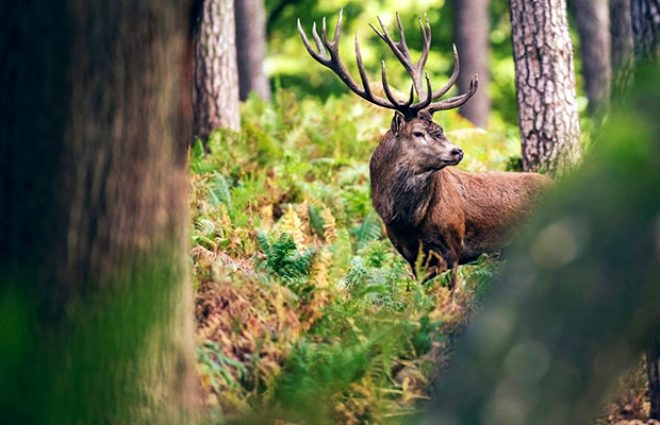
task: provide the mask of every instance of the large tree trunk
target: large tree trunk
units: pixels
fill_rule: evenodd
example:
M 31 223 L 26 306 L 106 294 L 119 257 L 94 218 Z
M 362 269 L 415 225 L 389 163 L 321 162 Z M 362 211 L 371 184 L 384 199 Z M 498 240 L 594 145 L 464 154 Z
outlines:
M 582 62 L 582 73 L 584 80 L 586 93 L 589 101 L 588 108 L 590 114 L 595 117 L 600 117 L 607 111 L 610 95 L 611 69 L 611 45 L 609 15 L 609 0 L 573 0 L 572 4 L 580 40 L 580 47 Z
M 269 81 L 264 72 L 263 64 L 267 51 L 264 0 L 235 0 L 236 40 L 238 70 L 239 76 L 239 98 L 244 101 L 251 91 L 268 102 L 271 97 Z
M 610 0 L 610 17 L 611 51 L 612 85 L 612 92 L 616 96 L 618 96 L 629 88 L 632 81 L 633 70 L 635 58 L 634 47 L 634 41 L 632 29 L 631 8 L 630 0 Z
M 647 71 L 630 103 L 613 107 L 612 120 L 601 133 L 601 140 L 581 169 L 562 181 L 529 224 L 528 230 L 509 251 L 508 259 L 480 308 L 480 313 L 464 334 L 455 349 L 449 371 L 441 377 L 428 423 L 438 424 L 539 425 L 580 425 L 593 423 L 621 374 L 637 363 L 641 352 L 656 335 L 660 322 L 660 247 L 658 243 L 660 199 L 660 122 L 656 116 L 660 106 L 660 85 L 657 66 Z
M 470 101 L 460 108 L 460 113 L 478 126 L 483 127 L 487 126 L 490 109 L 490 99 L 488 93 L 488 88 L 490 79 L 489 66 L 489 21 L 488 0 L 454 0 L 455 17 L 454 22 L 454 36 L 460 56 L 462 71 L 459 76 L 457 85 L 460 92 L 467 92 L 472 76 L 477 72 L 479 76 L 480 88 Z
M 202 11 L 195 34 L 194 85 L 194 134 L 204 140 L 215 130 L 223 128 L 238 131 L 240 126 L 238 75 L 236 58 L 234 0 L 203 0 Z
M 0 207 L 0 321 L 3 334 L 0 351 L 0 387 L 3 423 L 50 424 L 180 423 L 195 397 L 192 326 L 192 295 L 185 269 L 187 215 L 186 143 L 191 130 L 183 88 L 192 86 L 185 78 L 184 50 L 187 40 L 188 1 L 64 0 L 52 2 L 3 2 L 0 13 L 6 20 L 0 30 L 0 120 L 0 171 L 3 175 Z
M 519 124 L 522 141 L 523 166 L 525 170 L 555 173 L 562 173 L 572 168 L 579 162 L 581 155 L 579 122 L 575 89 L 575 81 L 573 59 L 573 49 L 568 30 L 565 0 L 546 0 L 530 2 L 522 0 L 510 0 L 513 48 L 516 73 L 516 88 L 519 111 Z

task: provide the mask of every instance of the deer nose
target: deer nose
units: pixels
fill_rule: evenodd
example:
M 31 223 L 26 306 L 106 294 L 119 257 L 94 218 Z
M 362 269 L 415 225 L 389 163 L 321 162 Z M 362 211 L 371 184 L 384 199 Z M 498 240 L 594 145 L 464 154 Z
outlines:
M 458 148 L 453 148 L 451 151 L 451 155 L 455 157 L 459 160 L 461 160 L 462 159 L 464 154 L 462 149 Z

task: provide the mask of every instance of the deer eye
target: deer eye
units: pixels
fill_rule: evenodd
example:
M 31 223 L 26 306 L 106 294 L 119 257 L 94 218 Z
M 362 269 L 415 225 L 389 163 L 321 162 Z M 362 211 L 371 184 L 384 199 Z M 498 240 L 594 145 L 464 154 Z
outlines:
M 424 133 L 423 133 L 419 131 L 414 131 L 413 134 L 414 137 L 419 138 L 424 137 Z

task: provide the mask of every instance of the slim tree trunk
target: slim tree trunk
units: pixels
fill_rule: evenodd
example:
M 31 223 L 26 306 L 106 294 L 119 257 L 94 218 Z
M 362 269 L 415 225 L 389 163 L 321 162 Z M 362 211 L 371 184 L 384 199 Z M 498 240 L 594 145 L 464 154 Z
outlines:
M 660 2 L 657 0 L 631 0 L 631 12 L 636 58 L 651 58 L 657 61 L 660 57 Z
M 590 115 L 597 117 L 601 116 L 607 111 L 610 95 L 611 69 L 611 61 L 610 57 L 611 47 L 609 11 L 609 0 L 572 0 L 574 14 L 580 39 L 580 49 L 582 60 L 582 73 L 584 80 L 586 93 L 589 101 L 588 108 Z
M 635 57 L 634 48 L 634 41 L 632 29 L 631 7 L 630 0 L 610 0 L 610 22 L 611 44 L 612 89 L 612 93 L 618 96 L 628 89 L 632 81 Z
M 467 91 L 471 78 L 476 72 L 479 76 L 480 88 L 471 100 L 461 107 L 460 113 L 478 126 L 483 127 L 487 126 L 490 109 L 490 99 L 488 93 L 488 87 L 490 79 L 489 66 L 489 23 L 488 0 L 454 0 L 455 17 L 454 22 L 454 36 L 460 56 L 462 70 L 457 83 L 458 88 L 461 93 Z
M 575 87 L 575 81 L 573 59 L 573 49 L 568 30 L 565 0 L 544 0 L 531 2 L 520 0 L 510 0 L 510 8 L 513 46 L 516 75 L 516 90 L 519 109 L 519 124 L 522 141 L 523 168 L 526 170 L 562 173 L 574 167 L 581 158 L 580 132 Z
M 660 421 L 660 337 L 656 336 L 646 351 L 647 370 L 647 374 L 649 382 L 650 416 L 649 417 Z
M 109 424 L 183 423 L 185 407 L 193 405 L 195 381 L 192 350 L 192 295 L 185 273 L 186 209 L 186 140 L 190 130 L 182 87 L 191 87 L 191 80 L 185 80 L 183 57 L 187 41 L 186 18 L 189 6 L 187 1 L 65 0 L 49 2 L 3 2 L 0 14 L 8 20 L 0 28 L 0 140 L 0 170 L 3 182 L 0 192 L 0 321 L 3 334 L 0 351 L 0 388 L 3 423 Z
M 270 85 L 263 68 L 263 64 L 267 51 L 264 0 L 235 0 L 236 40 L 238 70 L 239 76 L 239 96 L 241 100 L 245 100 L 251 91 L 268 102 L 271 98 Z
M 238 75 L 236 57 L 234 6 L 234 0 L 203 0 L 201 17 L 195 32 L 194 108 L 194 135 L 206 140 L 212 131 L 222 128 L 238 131 L 240 126 Z

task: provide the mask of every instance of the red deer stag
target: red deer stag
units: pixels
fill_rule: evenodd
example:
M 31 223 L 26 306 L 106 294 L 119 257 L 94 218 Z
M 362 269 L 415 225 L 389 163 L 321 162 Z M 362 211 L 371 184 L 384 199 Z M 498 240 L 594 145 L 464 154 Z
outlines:
M 350 76 L 339 55 L 338 44 L 342 23 L 342 15 L 340 11 L 333 39 L 329 41 L 324 19 L 321 35 L 317 33 L 315 23 L 312 32 L 317 49 L 313 48 L 298 19 L 298 29 L 307 50 L 314 59 L 331 70 L 356 94 L 371 103 L 395 111 L 390 128 L 382 137 L 370 160 L 371 191 L 373 204 L 385 225 L 387 234 L 395 247 L 416 272 L 415 263 L 421 253 L 426 269 L 425 279 L 429 279 L 446 270 L 451 269 L 450 288 L 455 284 L 458 265 L 475 260 L 482 254 L 497 251 L 506 244 L 510 230 L 528 214 L 537 196 L 550 182 L 550 178 L 534 173 L 500 172 L 470 173 L 451 167 L 463 159 L 463 151 L 446 138 L 442 127 L 432 121 L 433 112 L 460 107 L 476 93 L 478 84 L 477 75 L 473 78 L 466 93 L 445 100 L 435 101 L 448 92 L 456 82 L 460 69 L 458 54 L 454 45 L 454 70 L 447 84 L 436 91 L 432 91 L 428 74 L 422 75 L 428 56 L 431 40 L 431 32 L 428 20 L 419 20 L 423 43 L 422 53 L 418 62 L 413 64 L 404 35 L 404 30 L 397 13 L 399 42 L 393 40 L 379 18 L 380 30 L 370 25 L 376 33 L 389 47 L 413 80 L 408 101 L 398 100 L 388 85 L 384 61 L 382 65 L 382 85 L 386 99 L 372 92 L 363 63 L 356 34 L 355 52 L 358 69 L 362 82 L 361 86 Z M 419 102 L 413 101 L 415 92 Z

